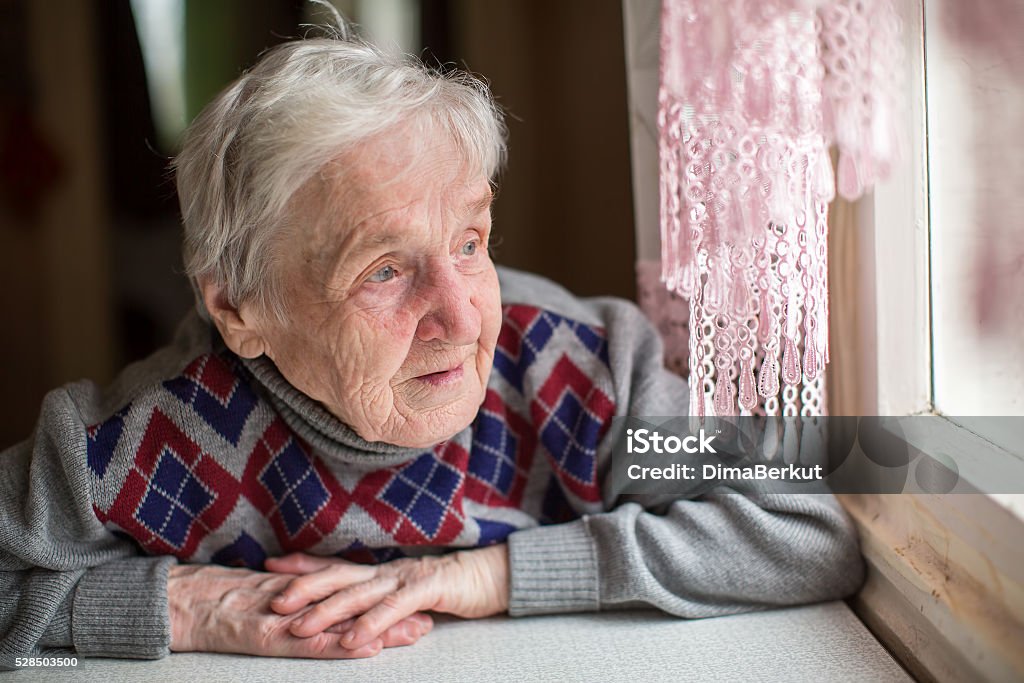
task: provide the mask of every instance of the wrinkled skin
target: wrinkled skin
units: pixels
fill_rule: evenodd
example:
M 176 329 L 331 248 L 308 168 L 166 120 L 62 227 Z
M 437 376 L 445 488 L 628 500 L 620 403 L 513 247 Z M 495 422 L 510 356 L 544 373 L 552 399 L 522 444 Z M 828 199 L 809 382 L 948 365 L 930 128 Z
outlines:
M 269 356 L 292 385 L 318 401 L 365 439 L 410 447 L 428 447 L 452 437 L 471 423 L 482 403 L 501 321 L 499 282 L 487 250 L 492 193 L 487 177 L 470 172 L 449 140 L 399 131 L 359 148 L 328 165 L 292 199 L 293 220 L 278 242 L 277 261 L 288 310 L 286 323 L 252 304 L 230 305 L 223 290 L 213 281 L 200 281 L 205 304 L 227 345 L 242 357 Z M 431 629 L 429 610 L 475 619 L 506 611 L 508 606 L 508 551 L 504 544 L 437 557 L 399 560 L 373 567 L 299 554 L 267 560 L 267 572 L 184 566 L 172 567 L 168 584 L 173 649 L 238 652 L 274 656 L 346 658 L 372 656 L 389 647 L 412 644 Z
M 171 568 L 168 589 L 173 651 L 229 652 L 270 656 L 343 659 L 373 657 L 384 648 L 412 645 L 431 630 L 434 623 L 426 611 L 450 613 L 465 618 L 487 617 L 508 610 L 508 562 L 505 544 L 457 552 L 445 556 L 402 559 L 375 566 L 359 565 L 336 558 L 322 558 L 299 553 L 267 560 L 268 573 L 214 566 L 179 565 Z
M 359 565 L 336 558 L 321 558 L 298 553 L 268 561 L 268 567 L 276 571 L 305 574 L 293 580 L 271 604 L 272 609 L 283 615 L 301 614 L 301 621 L 292 622 L 290 630 L 293 635 L 316 638 L 341 620 L 355 619 L 342 628 L 341 646 L 356 650 L 370 646 L 426 611 L 444 612 L 465 618 L 480 618 L 506 611 L 508 606 L 508 563 L 506 546 L 502 544 L 481 549 L 462 551 L 438 557 L 401 559 L 375 566 Z
M 272 599 L 296 577 L 289 575 L 213 566 L 173 566 L 168 584 L 169 606 L 172 628 L 172 650 L 227 652 L 253 655 L 329 659 L 353 659 L 375 656 L 385 647 L 398 647 L 413 644 L 432 629 L 433 622 L 428 614 L 417 613 L 401 620 L 359 647 L 344 647 L 339 638 L 351 629 L 354 620 L 342 621 L 309 638 L 293 635 L 294 622 L 310 610 L 299 610 L 285 619 L 270 610 Z

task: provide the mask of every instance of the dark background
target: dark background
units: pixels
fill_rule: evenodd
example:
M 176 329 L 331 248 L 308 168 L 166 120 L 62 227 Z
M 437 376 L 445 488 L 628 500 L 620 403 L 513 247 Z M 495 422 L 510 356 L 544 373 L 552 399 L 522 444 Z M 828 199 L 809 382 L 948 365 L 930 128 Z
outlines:
M 83 377 L 106 383 L 124 366 L 167 342 L 177 322 L 191 304 L 191 292 L 181 273 L 178 203 L 166 163 L 176 150 L 163 148 L 155 133 L 139 41 L 129 0 L 0 0 L 0 301 L 4 320 L 0 343 L 0 449 L 29 435 L 45 391 Z M 421 57 L 430 63 L 451 63 L 484 76 L 509 116 L 510 158 L 495 207 L 496 261 L 549 276 L 581 295 L 610 294 L 634 298 L 634 257 L 621 0 L 419 0 Z M 310 8 L 294 0 L 185 0 L 185 62 L 187 110 L 192 115 L 268 46 L 300 34 Z

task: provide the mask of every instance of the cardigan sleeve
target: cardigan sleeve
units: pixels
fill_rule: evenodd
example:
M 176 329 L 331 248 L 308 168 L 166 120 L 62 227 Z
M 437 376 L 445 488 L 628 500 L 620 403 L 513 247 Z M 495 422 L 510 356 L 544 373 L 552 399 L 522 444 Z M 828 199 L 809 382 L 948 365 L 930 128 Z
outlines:
M 619 496 L 607 480 L 603 487 L 605 512 L 590 514 L 572 522 L 523 530 L 509 536 L 511 615 L 590 610 L 647 605 L 687 618 L 707 617 L 845 597 L 861 586 L 863 565 L 853 524 L 830 493 L 739 493 L 723 485 L 694 497 Z M 624 301 L 596 301 L 579 303 L 596 309 L 604 323 L 619 415 L 652 416 L 687 415 L 687 382 L 663 368 L 661 340 L 638 308 Z M 607 473 L 610 444 L 604 442 L 598 452 Z
M 46 395 L 34 437 L 0 453 L 0 665 L 11 667 L 16 657 L 31 656 L 54 649 L 73 649 L 81 656 L 156 658 L 168 653 L 170 635 L 166 590 L 168 570 L 175 558 L 138 556 L 135 545 L 114 535 L 104 528 L 93 511 L 87 466 L 86 434 L 75 405 L 67 391 L 61 388 Z

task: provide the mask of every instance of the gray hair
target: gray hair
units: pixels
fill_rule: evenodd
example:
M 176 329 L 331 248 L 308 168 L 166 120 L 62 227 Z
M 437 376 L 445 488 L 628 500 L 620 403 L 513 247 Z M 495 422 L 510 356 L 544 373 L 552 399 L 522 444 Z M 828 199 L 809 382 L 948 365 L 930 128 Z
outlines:
M 225 289 L 228 301 L 235 306 L 251 301 L 284 321 L 287 317 L 275 263 L 275 237 L 286 222 L 290 198 L 329 162 L 374 136 L 413 120 L 425 121 L 435 130 L 449 133 L 472 171 L 480 171 L 492 180 L 504 162 L 506 130 L 502 116 L 485 83 L 464 72 L 440 72 L 425 66 L 415 57 L 387 53 L 357 39 L 314 38 L 284 43 L 266 52 L 257 64 L 230 85 L 205 107 L 185 133 L 181 152 L 173 162 L 184 226 L 184 264 L 195 287 L 199 277 L 211 277 Z M 199 311 L 206 312 L 199 296 Z

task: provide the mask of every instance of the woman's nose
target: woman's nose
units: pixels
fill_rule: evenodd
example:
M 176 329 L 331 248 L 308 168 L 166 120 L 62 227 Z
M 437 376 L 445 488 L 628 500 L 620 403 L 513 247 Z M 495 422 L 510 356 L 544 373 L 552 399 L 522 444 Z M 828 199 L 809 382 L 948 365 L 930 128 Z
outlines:
M 439 341 L 455 346 L 462 346 L 474 343 L 479 339 L 481 324 L 480 313 L 472 301 L 471 287 L 466 277 L 451 264 L 434 266 L 427 276 L 421 296 L 426 304 L 426 311 L 419 321 L 416 337 L 422 342 Z

